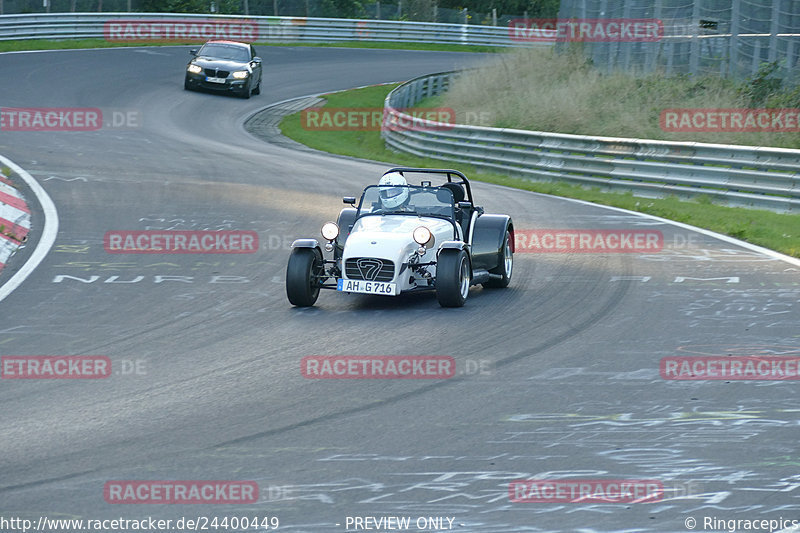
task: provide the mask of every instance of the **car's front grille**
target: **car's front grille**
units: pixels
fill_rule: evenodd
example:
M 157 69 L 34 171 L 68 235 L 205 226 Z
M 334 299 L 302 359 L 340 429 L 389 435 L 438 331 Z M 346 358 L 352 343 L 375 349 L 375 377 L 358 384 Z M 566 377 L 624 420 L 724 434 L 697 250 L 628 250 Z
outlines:
M 229 71 L 220 70 L 208 68 L 205 69 L 205 72 L 206 76 L 213 77 L 223 78 L 227 78 L 229 74 Z
M 385 282 L 389 282 L 393 280 L 395 267 L 393 262 L 385 259 L 373 258 L 348 258 L 345 263 L 345 271 L 347 279 Z

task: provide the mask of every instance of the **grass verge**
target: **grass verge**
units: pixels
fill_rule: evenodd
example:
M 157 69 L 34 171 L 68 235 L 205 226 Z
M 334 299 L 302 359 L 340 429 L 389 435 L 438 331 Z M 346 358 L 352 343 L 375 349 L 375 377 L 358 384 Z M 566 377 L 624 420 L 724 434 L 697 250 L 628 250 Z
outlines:
M 118 47 L 195 45 L 199 47 L 203 43 L 191 42 L 111 42 L 98 38 L 91 39 L 42 40 L 38 39 L 7 41 L 0 41 L 0 52 L 71 49 L 108 48 Z M 388 42 L 362 42 L 318 43 L 262 42 L 255 42 L 254 46 L 303 47 L 372 48 L 377 49 L 439 51 L 476 52 L 491 53 L 504 51 L 504 48 L 484 46 L 470 46 L 454 44 L 439 44 Z
M 450 88 L 440 99 L 438 104 L 458 110 L 457 123 L 468 123 L 467 115 L 488 117 L 487 126 L 583 135 L 789 148 L 800 149 L 800 135 L 797 130 L 797 112 L 800 107 L 800 87 L 776 77 L 780 70 L 779 63 L 764 63 L 757 75 L 740 82 L 709 74 L 698 75 L 630 72 L 603 73 L 577 49 L 559 54 L 552 49 L 537 48 L 515 50 L 492 58 L 482 66 L 465 71 L 451 82 Z M 723 125 L 730 126 L 727 114 L 708 114 L 708 131 L 679 131 L 687 124 L 682 120 L 695 115 L 694 110 L 748 109 L 779 108 L 786 110 L 764 126 L 752 125 L 752 131 L 727 131 Z M 681 118 L 680 127 L 676 129 L 678 121 L 665 118 L 669 116 Z M 703 125 L 706 113 L 698 113 Z
M 316 149 L 336 154 L 379 161 L 389 161 L 396 165 L 428 167 L 455 167 L 465 172 L 472 179 L 548 194 L 584 200 L 650 214 L 707 229 L 800 258 L 800 214 L 791 215 L 774 213 L 769 211 L 727 207 L 713 204 L 706 199 L 683 201 L 673 197 L 662 199 L 649 199 L 636 197 L 628 193 L 608 193 L 593 189 L 586 189 L 563 182 L 536 182 L 494 173 L 488 173 L 463 164 L 418 157 L 386 149 L 379 131 L 311 131 L 303 128 L 300 113 L 286 116 L 279 126 L 283 134 L 301 143 Z M 397 85 L 382 85 L 326 95 L 326 106 L 337 108 L 381 108 L 386 95 Z

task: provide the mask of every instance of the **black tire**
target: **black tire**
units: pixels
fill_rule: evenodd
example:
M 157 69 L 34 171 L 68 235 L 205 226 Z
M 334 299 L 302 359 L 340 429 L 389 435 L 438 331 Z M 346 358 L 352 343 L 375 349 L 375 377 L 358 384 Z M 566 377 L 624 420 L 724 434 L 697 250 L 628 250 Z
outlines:
M 184 89 L 189 91 L 193 90 L 193 88 L 190 83 L 188 76 L 186 77 L 185 78 L 184 85 Z
M 310 248 L 294 248 L 291 253 L 286 271 L 286 293 L 291 304 L 300 307 L 306 307 L 313 306 L 319 295 L 319 276 L 323 270 L 323 260 L 319 250 Z
M 481 285 L 486 288 L 504 288 L 508 286 L 511 279 L 513 268 L 513 243 L 510 231 L 506 231 L 505 237 L 501 249 L 498 266 L 494 269 L 490 270 L 490 273 L 503 276 L 498 279 L 491 279 Z
M 253 91 L 253 94 L 256 95 L 260 95 L 260 88 L 261 82 L 260 80 L 258 84 L 256 87 Z
M 463 306 L 468 295 L 471 279 L 471 269 L 466 250 L 444 249 L 439 254 L 436 267 L 436 295 L 441 307 L 459 307 Z

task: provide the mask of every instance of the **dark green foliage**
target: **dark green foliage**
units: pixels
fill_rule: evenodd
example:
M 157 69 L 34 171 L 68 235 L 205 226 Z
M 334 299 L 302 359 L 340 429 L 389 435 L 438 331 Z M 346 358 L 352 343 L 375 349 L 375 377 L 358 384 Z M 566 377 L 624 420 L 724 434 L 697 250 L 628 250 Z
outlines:
M 317 16 L 331 18 L 365 18 L 366 12 L 361 2 L 357 0 L 318 0 L 316 4 L 319 13 L 314 15 Z
M 778 61 L 767 63 L 762 63 L 759 68 L 756 74 L 748 78 L 743 86 L 739 90 L 741 95 L 747 98 L 749 107 L 754 108 L 763 107 L 770 96 L 779 92 L 782 86 L 782 79 L 771 76 L 779 69 Z
M 149 12 L 182 13 L 208 13 L 210 2 L 206 0 L 142 0 L 142 11 Z
M 782 91 L 776 94 L 773 94 L 768 97 L 766 101 L 766 107 L 775 108 L 791 108 L 793 109 L 800 108 L 800 85 L 786 88 Z
M 457 9 L 460 10 L 466 7 L 470 12 L 489 13 L 494 7 L 498 14 L 518 15 L 521 17 L 526 11 L 529 17 L 534 18 L 554 18 L 557 16 L 560 4 L 560 0 L 438 0 L 437 4 L 439 8 Z M 432 3 L 432 0 L 426 0 L 427 3 Z

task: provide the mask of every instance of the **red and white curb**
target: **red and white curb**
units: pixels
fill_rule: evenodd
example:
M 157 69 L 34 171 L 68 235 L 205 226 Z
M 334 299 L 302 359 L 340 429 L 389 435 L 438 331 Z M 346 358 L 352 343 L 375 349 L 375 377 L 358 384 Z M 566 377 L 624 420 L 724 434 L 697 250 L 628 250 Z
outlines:
M 30 211 L 25 200 L 9 179 L 0 175 L 0 271 L 4 268 L 10 258 L 26 239 L 30 228 Z
M 26 184 L 38 201 L 41 207 L 43 215 L 42 233 L 37 246 L 17 272 L 0 287 L 0 302 L 6 298 L 30 276 L 39 264 L 43 261 L 55 242 L 59 227 L 57 210 L 49 195 L 29 173 L 9 159 L 0 154 L 0 166 L 7 166 Z M 0 217 L 8 220 L 13 230 L 27 234 L 30 229 L 30 213 L 26 204 L 21 198 L 18 191 L 5 180 L 0 180 Z M 2 258 L 5 253 L 5 244 L 0 251 L 0 261 L 4 265 L 7 260 Z M 27 216 L 18 215 L 23 211 Z

